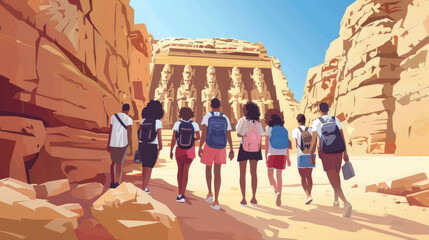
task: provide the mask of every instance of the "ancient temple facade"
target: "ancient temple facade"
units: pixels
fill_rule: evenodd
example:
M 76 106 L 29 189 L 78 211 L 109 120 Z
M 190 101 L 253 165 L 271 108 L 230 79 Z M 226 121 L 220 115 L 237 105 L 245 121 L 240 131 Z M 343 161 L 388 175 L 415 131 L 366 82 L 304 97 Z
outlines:
M 195 113 L 195 121 L 200 122 L 205 113 L 210 112 L 210 100 L 215 97 L 221 100 L 222 110 L 231 120 L 233 126 L 242 115 L 242 109 L 244 104 L 249 101 L 253 101 L 260 106 L 262 119 L 266 110 L 273 107 L 282 109 L 286 116 L 296 116 L 299 104 L 293 97 L 293 93 L 288 89 L 286 80 L 283 74 L 279 74 L 279 64 L 267 55 L 267 51 L 261 43 L 253 43 L 241 40 L 221 38 L 207 39 L 169 38 L 156 41 L 151 38 L 152 50 L 151 79 L 149 87 L 149 98 L 159 100 L 163 103 L 166 114 L 163 120 L 164 126 L 171 126 L 178 118 L 178 111 L 180 107 L 191 107 Z M 283 90 L 277 91 L 278 86 Z

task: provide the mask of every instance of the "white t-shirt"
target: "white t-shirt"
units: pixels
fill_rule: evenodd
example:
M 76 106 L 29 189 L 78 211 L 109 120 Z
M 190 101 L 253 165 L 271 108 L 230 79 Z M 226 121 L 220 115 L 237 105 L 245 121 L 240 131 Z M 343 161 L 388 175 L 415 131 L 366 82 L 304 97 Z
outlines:
M 162 121 L 160 120 L 156 120 L 155 123 L 156 132 L 158 132 L 158 129 L 162 129 Z M 158 145 L 158 134 L 156 134 L 156 139 L 155 137 L 154 141 L 147 143 L 150 144 L 154 144 Z M 143 123 L 145 119 L 141 119 L 143 120 L 139 123 L 141 124 Z M 139 142 L 141 142 L 140 139 Z
M 292 134 L 292 138 L 295 138 L 298 142 L 298 144 L 301 144 L 301 138 L 302 134 L 300 130 L 298 128 L 300 128 L 304 131 L 305 131 L 306 126 L 301 126 L 303 125 L 299 126 L 300 127 L 293 129 Z M 298 145 L 297 148 L 297 155 L 298 157 L 302 155 L 310 155 L 308 154 L 303 154 L 302 151 Z M 307 131 L 312 135 L 312 129 L 310 126 Z
M 321 121 L 317 118 L 313 121 L 312 127 L 312 131 L 317 131 L 319 138 L 322 136 L 321 129 L 322 125 Z M 332 116 L 328 115 L 324 115 L 323 117 L 322 115 L 322 119 L 326 121 L 327 120 L 332 121 Z M 336 125 L 337 125 L 340 130 L 342 129 L 340 121 L 339 122 L 338 118 L 335 118 Z
M 190 122 L 188 121 L 182 120 L 180 121 L 177 121 L 173 126 L 173 130 L 177 132 L 179 131 L 179 127 L 181 123 L 181 122 L 182 121 L 187 122 Z M 192 122 L 192 125 L 194 129 L 194 132 L 200 131 L 199 126 L 196 122 Z
M 210 112 L 208 113 L 204 116 L 202 121 L 201 124 L 201 125 L 205 125 L 208 126 L 208 121 L 211 116 L 212 116 Z M 224 114 L 223 113 L 223 117 L 227 120 L 227 131 L 231 131 L 232 129 L 229 118 Z M 220 112 L 214 112 L 215 117 L 216 116 L 220 116 Z
M 268 149 L 267 156 L 274 155 L 282 155 L 287 156 L 287 149 L 276 149 L 271 147 L 270 141 L 269 141 L 264 144 L 268 144 Z M 268 126 L 267 125 L 265 135 L 268 137 L 272 136 L 271 135 L 272 127 Z
M 128 142 L 127 129 L 124 128 L 114 115 L 112 115 L 110 119 L 110 123 L 112 127 L 112 130 L 110 142 L 110 147 L 124 147 L 128 145 Z M 126 126 L 130 126 L 134 125 L 132 119 L 126 114 L 121 112 L 116 114 L 118 115 L 118 116 Z
M 262 136 L 264 132 L 262 125 L 260 122 L 255 122 L 251 120 L 247 120 L 246 117 L 241 117 L 238 121 L 236 126 L 236 130 L 240 135 L 244 136 L 247 131 L 252 130 L 253 130 L 256 125 L 257 123 L 258 125 L 258 134 Z M 251 126 L 249 130 L 248 128 L 248 124 Z M 240 141 L 243 142 L 243 139 Z

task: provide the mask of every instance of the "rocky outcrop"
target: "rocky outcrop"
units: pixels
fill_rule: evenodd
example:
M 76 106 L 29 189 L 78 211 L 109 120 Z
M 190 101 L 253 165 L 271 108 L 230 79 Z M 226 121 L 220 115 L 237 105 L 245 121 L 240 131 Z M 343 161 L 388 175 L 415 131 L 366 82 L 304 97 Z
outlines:
M 125 182 L 115 189 L 110 189 L 94 202 L 91 211 L 93 215 L 112 235 L 116 239 L 140 239 L 143 237 L 149 239 L 183 239 L 177 218 L 168 207 L 155 200 L 142 190 L 131 183 Z
M 105 149 L 108 136 L 109 118 L 112 114 L 121 110 L 121 104 L 128 102 L 131 106 L 130 116 L 137 120 L 144 103 L 147 99 L 147 94 L 144 90 L 149 80 L 149 62 L 151 58 L 148 48 L 148 34 L 144 26 L 140 25 L 134 30 L 134 13 L 127 0 L 98 1 L 82 0 L 73 1 L 65 0 L 22 1 L 2 0 L 0 4 L 0 51 L 2 55 L 0 62 L 0 150 L 3 156 L 0 165 L 0 178 L 11 176 L 20 180 L 38 183 L 59 179 L 67 178 L 72 182 L 79 182 L 97 177 L 99 173 L 108 172 L 109 155 Z
M 391 153 L 413 155 L 429 154 L 428 149 L 423 147 L 425 137 L 429 136 L 428 111 L 423 110 L 427 95 L 425 80 L 428 76 L 428 66 L 426 65 L 428 37 L 428 14 L 425 10 L 428 6 L 428 1 L 412 0 L 399 1 L 363 0 L 358 0 L 348 7 L 341 23 L 340 36 L 331 45 L 326 54 L 325 63 L 309 70 L 300 110 L 309 116 L 309 122 L 316 117 L 318 104 L 323 101 L 331 105 L 331 114 L 336 115 L 342 123 L 349 150 L 353 153 Z
M 0 179 L 0 239 L 39 239 L 54 240 L 58 239 L 73 240 L 77 239 L 74 231 L 77 227 L 77 218 L 81 216 L 78 212 L 82 212 L 79 204 L 68 205 L 64 206 L 57 206 L 43 199 L 36 198 L 36 193 L 31 185 L 17 180 L 9 178 L 9 179 Z

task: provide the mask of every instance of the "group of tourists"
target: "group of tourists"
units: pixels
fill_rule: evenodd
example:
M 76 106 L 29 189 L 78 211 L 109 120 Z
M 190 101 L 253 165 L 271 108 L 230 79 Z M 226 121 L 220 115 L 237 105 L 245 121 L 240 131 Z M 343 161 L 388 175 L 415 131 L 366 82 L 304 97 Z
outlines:
M 177 178 L 178 184 L 178 194 L 176 201 L 182 203 L 186 202 L 186 191 L 190 166 L 196 156 L 195 142 L 199 141 L 198 155 L 205 166 L 205 172 L 208 191 L 206 200 L 214 210 L 220 210 L 219 196 L 221 181 L 221 166 L 226 163 L 227 157 L 232 161 L 235 155 L 231 134 L 232 128 L 229 118 L 221 112 L 221 104 L 219 99 L 213 98 L 211 102 L 211 110 L 203 118 L 200 126 L 192 120 L 195 114 L 189 107 L 182 107 L 179 111 L 179 120 L 174 124 L 170 152 L 170 159 L 175 156 L 178 168 Z M 259 106 L 251 101 L 243 106 L 243 117 L 239 119 L 235 128 L 237 133 L 241 140 L 237 158 L 240 171 L 240 187 L 242 196 L 241 205 L 247 207 L 246 194 L 246 176 L 247 162 L 250 166 L 252 194 L 250 204 L 257 205 L 256 193 L 257 189 L 257 171 L 258 161 L 263 160 L 262 149 L 262 138 L 265 134 L 265 156 L 269 182 L 275 193 L 275 204 L 281 207 L 282 181 L 282 170 L 291 166 L 289 150 L 293 148 L 289 137 L 288 131 L 284 126 L 284 115 L 279 109 L 268 109 L 263 117 L 266 127 L 264 131 L 261 121 Z M 333 208 L 340 208 L 338 197 L 344 202 L 344 217 L 351 217 L 352 207 L 345 197 L 341 187 L 340 172 L 342 161 L 349 161 L 343 132 L 339 120 L 329 114 L 329 105 L 322 102 L 319 106 L 320 116 L 314 120 L 311 127 L 306 126 L 306 117 L 302 114 L 298 114 L 297 119 L 298 127 L 293 129 L 292 134 L 297 151 L 297 164 L 303 188 L 307 197 L 305 204 L 310 204 L 313 200 L 311 194 L 313 185 L 312 171 L 315 166 L 316 148 L 335 195 L 333 204 Z M 153 168 L 162 149 L 162 124 L 161 120 L 164 114 L 163 106 L 159 101 L 151 100 L 142 111 L 141 115 L 142 119 L 138 131 L 139 146 L 135 156 L 142 165 L 142 189 L 150 193 L 148 186 Z M 126 155 L 133 156 L 132 141 L 132 119 L 127 115 L 130 108 L 128 104 L 124 104 L 120 113 L 114 114 L 111 118 L 111 125 L 107 149 L 110 153 L 112 159 L 110 188 L 116 188 L 122 180 L 122 167 Z

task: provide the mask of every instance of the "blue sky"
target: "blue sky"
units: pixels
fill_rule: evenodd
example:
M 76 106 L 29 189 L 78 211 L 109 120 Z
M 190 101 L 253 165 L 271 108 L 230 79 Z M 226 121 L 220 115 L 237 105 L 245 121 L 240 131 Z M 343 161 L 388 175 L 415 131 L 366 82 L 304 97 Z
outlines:
M 269 56 L 275 56 L 281 61 L 282 69 L 297 100 L 301 101 L 307 74 L 309 68 L 320 64 L 324 61 L 325 53 L 330 44 L 338 35 L 341 20 L 346 9 L 355 0 L 209 0 L 131 0 L 131 5 L 135 10 L 135 23 L 145 23 L 149 32 L 151 32 L 155 39 L 160 39 L 168 37 L 211 38 L 219 37 L 232 38 L 254 42 L 260 42 L 265 45 Z

